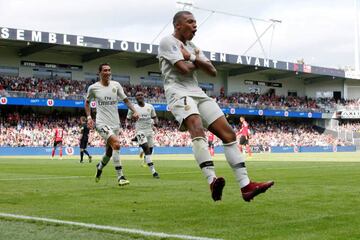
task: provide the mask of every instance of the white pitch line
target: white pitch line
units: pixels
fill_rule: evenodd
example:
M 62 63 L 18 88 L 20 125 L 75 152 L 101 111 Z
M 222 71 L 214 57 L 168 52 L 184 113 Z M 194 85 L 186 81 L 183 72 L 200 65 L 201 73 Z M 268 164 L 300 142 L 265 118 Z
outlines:
M 0 181 L 16 181 L 20 180 L 18 181 L 25 180 L 45 180 L 62 179 L 73 179 L 89 177 L 90 176 L 62 176 L 60 177 L 45 177 L 29 178 L 14 178 L 0 179 Z
M 34 180 L 49 180 L 64 179 L 68 179 L 87 178 L 93 178 L 93 176 L 56 176 L 52 177 L 38 177 L 30 178 L 32 177 L 26 178 L 4 178 L 0 179 L 0 181 L 9 181 Z M 193 171 L 191 172 L 177 172 L 163 173 L 160 175 L 168 175 L 185 174 L 192 174 L 201 172 L 199 171 Z M 150 174 L 129 174 L 128 176 L 130 177 L 137 176 L 147 176 Z
M 65 225 L 78 226 L 92 229 L 107 230 L 117 232 L 129 233 L 134 234 L 153 237 L 168 238 L 173 238 L 191 240 L 221 240 L 221 239 L 202 237 L 193 236 L 187 235 L 174 234 L 170 234 L 159 232 L 144 231 L 144 230 L 119 227 L 100 225 L 86 223 L 60 220 L 45 218 L 36 217 L 20 215 L 10 214 L 4 213 L 0 213 L 0 217 L 7 218 L 26 220 L 36 221 L 41 222 L 53 223 Z

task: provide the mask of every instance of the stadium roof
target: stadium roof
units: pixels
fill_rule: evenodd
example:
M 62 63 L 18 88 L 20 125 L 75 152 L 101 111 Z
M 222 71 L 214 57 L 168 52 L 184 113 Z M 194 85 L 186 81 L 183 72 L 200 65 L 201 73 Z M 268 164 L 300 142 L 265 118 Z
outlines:
M 81 57 L 81 61 L 85 63 L 98 58 L 112 55 L 117 58 L 133 60 L 138 68 L 157 63 L 157 59 L 158 45 L 120 40 L 108 39 L 48 32 L 0 27 L 0 47 L 11 47 L 16 49 L 19 56 L 25 57 L 38 52 L 58 52 L 64 54 L 73 54 Z M 293 77 L 299 77 L 310 83 L 316 81 L 326 80 L 338 77 L 345 78 L 345 73 L 343 70 L 313 66 L 269 59 L 216 52 L 204 51 L 204 54 L 213 62 L 217 69 L 227 72 L 228 76 L 234 76 L 254 73 L 264 75 L 270 80 L 276 80 Z

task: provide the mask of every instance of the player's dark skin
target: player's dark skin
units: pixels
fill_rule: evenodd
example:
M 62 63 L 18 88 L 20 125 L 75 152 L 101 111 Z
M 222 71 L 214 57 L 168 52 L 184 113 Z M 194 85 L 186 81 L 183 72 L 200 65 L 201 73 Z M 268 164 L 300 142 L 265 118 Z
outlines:
M 176 21 L 174 32 L 174 36 L 178 39 L 184 43 L 191 40 L 194 36 L 197 29 L 196 21 L 192 14 L 183 14 L 177 22 Z M 236 141 L 236 135 L 234 131 L 226 119 L 225 116 L 221 116 L 212 123 L 207 129 L 223 141 L 223 143 L 230 143 Z M 196 51 L 196 59 L 194 63 L 188 63 L 184 61 L 178 61 L 175 65 L 179 72 L 183 74 L 187 74 L 193 71 L 198 68 L 205 72 L 208 76 L 216 76 L 217 73 L 215 68 L 211 62 L 202 60 L 198 57 L 199 51 Z M 184 119 L 184 123 L 188 130 L 190 134 L 192 139 L 197 137 L 201 137 L 205 138 L 205 134 L 201 118 L 198 114 L 193 114 Z M 190 53 L 186 49 L 182 47 L 181 50 L 185 60 L 190 60 Z
M 144 94 L 141 92 L 137 92 L 135 96 L 137 103 L 140 107 L 144 107 L 145 105 L 144 98 Z M 142 147 L 143 151 L 144 151 L 145 155 L 151 155 L 152 153 L 153 148 L 151 147 L 149 147 L 148 143 L 146 143 L 139 146 Z M 154 118 L 154 125 L 156 126 L 158 122 L 157 118 Z

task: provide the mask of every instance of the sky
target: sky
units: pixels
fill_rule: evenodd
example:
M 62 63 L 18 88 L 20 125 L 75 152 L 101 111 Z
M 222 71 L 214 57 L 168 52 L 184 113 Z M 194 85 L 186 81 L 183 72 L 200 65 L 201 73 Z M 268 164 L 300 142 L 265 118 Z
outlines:
M 349 66 L 354 67 L 355 25 L 356 21 L 354 0 L 271 0 L 192 0 L 193 8 L 191 9 L 198 23 L 198 31 L 193 41 L 198 47 L 204 50 L 259 57 L 294 62 L 301 59 L 307 64 L 325 67 L 342 68 Z M 5 27 L 45 31 L 114 39 L 158 44 L 161 38 L 173 32 L 171 21 L 173 16 L 180 8 L 176 2 L 190 0 L 104 0 L 100 1 L 86 0 L 63 0 L 59 1 L 43 0 L 0 0 L 0 26 Z M 282 20 L 274 28 L 270 27 L 261 39 L 264 51 L 257 42 L 248 52 L 247 50 L 257 39 L 251 21 L 245 18 L 222 14 L 217 12 L 222 12 L 266 20 L 273 19 Z M 259 35 L 272 23 L 253 20 L 254 25 Z M 213 14 L 198 8 L 213 10 Z

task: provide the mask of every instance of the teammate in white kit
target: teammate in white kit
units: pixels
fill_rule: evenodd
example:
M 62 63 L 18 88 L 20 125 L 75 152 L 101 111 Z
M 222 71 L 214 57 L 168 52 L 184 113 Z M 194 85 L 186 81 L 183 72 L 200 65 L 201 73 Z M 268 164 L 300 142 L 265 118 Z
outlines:
M 216 76 L 217 72 L 215 68 L 202 52 L 191 41 L 197 30 L 196 20 L 190 11 L 180 11 L 173 16 L 174 34 L 165 37 L 160 41 L 159 52 L 159 60 L 160 66 L 164 79 L 164 86 L 166 99 L 170 110 L 180 124 L 180 130 L 184 131 L 188 130 L 191 136 L 195 158 L 207 180 L 210 186 L 211 194 L 214 201 L 221 200 L 223 188 L 225 185 L 225 179 L 221 177 L 217 177 L 215 173 L 214 165 L 209 152 L 205 135 L 204 127 L 216 135 L 223 143 L 225 156 L 229 164 L 233 170 L 241 189 L 242 196 L 245 201 L 250 201 L 257 195 L 264 192 L 274 184 L 273 181 L 258 183 L 250 181 L 245 165 L 244 158 L 237 147 L 236 135 L 234 131 L 227 121 L 223 113 L 216 102 L 211 98 L 206 95 L 198 85 L 197 76 L 197 70 L 201 70 L 210 76 Z
M 96 100 L 96 129 L 101 136 L 105 140 L 106 146 L 106 151 L 100 162 L 96 165 L 96 174 L 95 179 L 97 183 L 100 179 L 103 168 L 106 166 L 112 156 L 117 176 L 118 185 L 123 186 L 129 184 L 129 182 L 125 177 L 123 173 L 119 152 L 120 148 L 119 134 L 120 126 L 120 121 L 118 111 L 118 102 L 121 100 L 134 112 L 132 117 L 137 120 L 138 114 L 136 110 L 125 94 L 123 89 L 120 83 L 111 80 L 111 69 L 109 64 L 105 63 L 99 66 L 99 81 L 89 86 L 85 103 L 85 110 L 87 117 L 89 129 L 93 127 L 94 123 L 91 117 L 90 104 L 91 99 Z
M 136 98 L 137 104 L 134 104 L 134 107 L 138 113 L 139 117 L 135 124 L 136 136 L 137 141 L 139 145 L 143 150 L 145 154 L 145 162 L 149 167 L 152 174 L 154 178 L 159 178 L 159 174 L 156 172 L 154 164 L 151 159 L 152 151 L 153 153 L 154 142 L 153 138 L 154 136 L 153 125 L 157 126 L 158 121 L 154 107 L 150 104 L 144 102 L 144 96 L 143 92 L 137 92 L 135 96 Z M 127 116 L 127 120 L 133 119 L 134 112 L 129 108 Z

